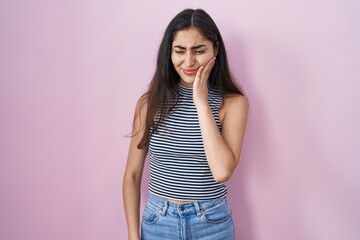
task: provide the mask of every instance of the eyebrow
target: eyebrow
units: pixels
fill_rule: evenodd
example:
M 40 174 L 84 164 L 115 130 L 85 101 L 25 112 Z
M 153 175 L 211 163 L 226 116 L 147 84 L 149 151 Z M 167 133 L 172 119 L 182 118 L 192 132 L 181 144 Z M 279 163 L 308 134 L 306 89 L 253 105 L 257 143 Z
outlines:
M 196 45 L 190 48 L 193 50 L 198 49 L 207 45 L 199 44 L 201 45 Z M 185 49 L 187 48 L 180 45 L 176 45 L 175 47 L 174 45 L 174 48 L 178 48 L 183 50 L 187 50 Z

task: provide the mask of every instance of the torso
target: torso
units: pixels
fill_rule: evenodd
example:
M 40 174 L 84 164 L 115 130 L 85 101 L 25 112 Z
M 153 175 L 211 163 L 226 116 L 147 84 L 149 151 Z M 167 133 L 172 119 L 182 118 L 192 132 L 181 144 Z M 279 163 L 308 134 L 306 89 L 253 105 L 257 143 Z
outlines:
M 178 104 L 164 122 L 164 126 L 160 126 L 157 133 L 155 133 L 151 136 L 149 145 L 150 155 L 150 179 L 149 188 L 150 192 L 163 198 L 182 203 L 195 200 L 208 200 L 226 196 L 227 191 L 224 184 L 215 182 L 207 162 L 203 146 L 200 128 L 195 107 L 192 101 L 192 89 L 186 88 L 180 85 L 179 90 L 180 96 Z M 209 86 L 209 104 L 212 111 L 219 130 L 221 133 L 221 121 L 225 116 L 224 111 L 220 111 L 221 100 L 221 96 L 219 92 Z

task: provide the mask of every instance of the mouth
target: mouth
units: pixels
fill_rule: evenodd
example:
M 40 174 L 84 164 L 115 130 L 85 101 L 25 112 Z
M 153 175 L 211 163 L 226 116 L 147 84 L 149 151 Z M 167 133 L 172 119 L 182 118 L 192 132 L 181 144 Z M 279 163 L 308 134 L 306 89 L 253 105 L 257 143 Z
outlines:
M 198 69 L 182 69 L 183 73 L 187 75 L 191 76 L 196 74 Z

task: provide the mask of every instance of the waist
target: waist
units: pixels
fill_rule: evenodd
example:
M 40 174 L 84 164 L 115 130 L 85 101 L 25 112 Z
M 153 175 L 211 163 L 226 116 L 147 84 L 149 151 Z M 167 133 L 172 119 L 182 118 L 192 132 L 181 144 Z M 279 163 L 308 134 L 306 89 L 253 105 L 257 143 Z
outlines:
M 148 204 L 158 209 L 162 209 L 167 212 L 177 214 L 179 210 L 183 211 L 185 213 L 199 213 L 206 210 L 214 207 L 221 204 L 226 204 L 226 197 L 221 197 L 216 199 L 208 200 L 193 201 L 191 200 L 183 200 L 185 201 L 180 200 L 168 199 L 160 197 L 151 193 L 150 192 L 148 199 Z
M 179 205 L 180 204 L 185 204 L 195 202 L 194 200 L 180 200 L 168 198 L 163 197 L 155 195 L 156 194 L 151 194 L 162 200 L 166 202 L 177 204 Z

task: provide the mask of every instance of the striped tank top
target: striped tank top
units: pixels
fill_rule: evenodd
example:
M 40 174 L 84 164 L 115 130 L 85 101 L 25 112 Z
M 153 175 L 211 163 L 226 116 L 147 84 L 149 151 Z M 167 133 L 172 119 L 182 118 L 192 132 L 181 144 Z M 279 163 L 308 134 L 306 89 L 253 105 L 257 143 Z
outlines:
M 165 119 L 164 124 L 159 125 L 157 133 L 152 133 L 149 144 L 150 172 L 149 192 L 158 196 L 170 199 L 179 200 L 192 200 L 197 201 L 214 199 L 226 196 L 227 192 L 226 186 L 222 183 L 217 183 L 214 179 L 209 167 L 205 154 L 197 112 L 192 97 L 193 92 L 192 88 L 188 88 L 178 84 L 179 96 L 177 104 L 171 112 Z M 221 125 L 219 119 L 219 110 L 221 102 L 221 96 L 217 89 L 208 84 L 208 101 L 218 128 L 221 133 Z

